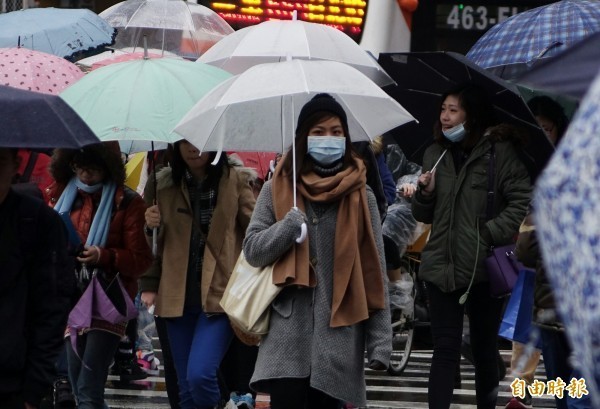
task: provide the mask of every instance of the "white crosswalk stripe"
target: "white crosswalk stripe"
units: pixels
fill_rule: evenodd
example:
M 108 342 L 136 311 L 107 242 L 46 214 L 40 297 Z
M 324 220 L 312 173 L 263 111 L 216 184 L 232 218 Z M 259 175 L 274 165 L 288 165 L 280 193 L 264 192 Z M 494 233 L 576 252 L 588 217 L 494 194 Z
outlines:
M 394 377 L 382 372 L 366 370 L 368 407 L 372 409 L 409 409 L 427 408 L 428 378 L 429 368 L 431 363 L 432 351 L 415 351 L 411 354 L 408 366 L 401 376 Z M 169 409 L 163 374 L 162 365 L 160 375 L 122 385 L 115 376 L 109 376 L 106 392 L 107 402 L 111 408 L 146 409 Z M 476 409 L 475 398 L 474 367 L 463 359 L 461 363 L 461 388 L 454 391 L 454 403 L 450 409 Z M 498 402 L 498 408 L 502 408 L 512 398 L 510 383 L 514 379 L 507 376 L 501 383 Z M 554 398 L 547 395 L 540 397 L 535 397 L 533 403 L 535 408 L 555 408 Z M 543 364 L 539 364 L 536 374 L 536 379 L 545 380 Z M 501 351 L 506 362 L 510 361 L 510 351 Z M 160 350 L 156 350 L 157 355 L 160 359 Z

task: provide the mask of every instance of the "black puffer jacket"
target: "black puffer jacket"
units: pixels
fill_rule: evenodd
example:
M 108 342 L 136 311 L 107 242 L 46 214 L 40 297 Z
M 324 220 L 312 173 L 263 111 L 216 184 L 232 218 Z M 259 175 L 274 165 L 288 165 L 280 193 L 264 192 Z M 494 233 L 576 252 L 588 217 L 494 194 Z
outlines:
M 451 147 L 440 161 L 435 172 L 435 190 L 431 196 L 424 196 L 419 189 L 412 201 L 412 212 L 417 221 L 432 224 L 430 238 L 423 251 L 419 274 L 420 279 L 435 284 L 442 292 L 451 292 L 468 286 L 475 268 L 474 283 L 489 281 L 484 265 L 484 260 L 488 254 L 490 246 L 500 246 L 514 242 L 519 225 L 526 213 L 531 191 L 529 176 L 518 156 L 517 151 L 512 142 L 501 138 L 508 131 L 506 126 L 500 125 L 488 129 L 458 169 Z M 495 190 L 494 217 L 487 221 L 487 211 L 488 173 L 492 142 L 495 147 Z M 423 171 L 429 171 L 444 152 L 445 147 L 436 142 L 426 150 L 423 161 Z
M 3 332 L 0 338 L 0 395 L 22 395 L 25 401 L 37 407 L 42 397 L 51 386 L 55 362 L 63 342 L 63 336 L 75 283 L 75 277 L 67 256 L 66 232 L 59 215 L 39 200 L 11 191 L 0 206 L 0 323 Z

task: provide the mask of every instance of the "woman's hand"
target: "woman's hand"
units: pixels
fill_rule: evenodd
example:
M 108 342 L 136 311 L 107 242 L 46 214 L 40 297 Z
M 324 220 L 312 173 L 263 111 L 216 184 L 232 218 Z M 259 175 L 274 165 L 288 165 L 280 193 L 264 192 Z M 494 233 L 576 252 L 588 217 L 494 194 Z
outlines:
M 145 291 L 141 293 L 141 301 L 144 306 L 148 309 L 154 305 L 155 304 L 156 292 L 150 291 Z
M 414 194 L 416 191 L 416 187 L 414 184 L 410 183 L 405 183 L 400 186 L 400 191 L 403 197 L 407 198 L 411 198 Z
M 433 172 L 426 172 L 421 174 L 418 179 L 418 184 L 423 194 L 428 195 L 432 194 L 435 188 L 435 171 Z
M 80 263 L 91 264 L 96 264 L 100 261 L 101 253 L 99 246 L 89 246 L 85 245 L 83 251 L 78 255 L 77 259 Z
M 160 226 L 161 222 L 161 217 L 158 205 L 153 205 L 146 210 L 145 215 L 145 219 L 147 227 L 153 229 L 151 228 L 156 228 Z

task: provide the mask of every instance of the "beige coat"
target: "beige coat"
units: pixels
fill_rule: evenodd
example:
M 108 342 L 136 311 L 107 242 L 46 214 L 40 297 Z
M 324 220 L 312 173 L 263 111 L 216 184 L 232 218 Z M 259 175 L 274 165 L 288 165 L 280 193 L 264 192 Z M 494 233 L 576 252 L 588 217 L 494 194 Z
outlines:
M 157 201 L 161 214 L 161 224 L 158 237 L 158 254 L 149 270 L 140 278 L 140 291 L 157 291 L 155 314 L 162 317 L 182 317 L 184 305 L 190 240 L 192 227 L 192 213 L 188 190 L 184 180 L 180 187 L 173 184 L 170 168 L 164 168 L 157 174 Z M 255 200 L 249 181 L 248 174 L 235 168 L 226 167 L 219 183 L 217 202 L 213 213 L 204 254 L 200 291 L 203 311 L 207 313 L 224 313 L 219 303 L 241 249 L 243 238 L 254 208 Z

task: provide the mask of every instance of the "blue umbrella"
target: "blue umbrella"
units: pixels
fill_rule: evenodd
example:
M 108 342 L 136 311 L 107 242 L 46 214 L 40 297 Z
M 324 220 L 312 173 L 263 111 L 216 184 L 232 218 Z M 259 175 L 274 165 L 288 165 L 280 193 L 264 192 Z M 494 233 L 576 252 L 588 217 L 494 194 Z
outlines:
M 18 46 L 55 55 L 61 57 L 69 57 L 76 53 L 89 50 L 101 46 L 111 44 L 114 38 L 115 30 L 105 21 L 95 13 L 87 9 L 35 8 L 0 14 L 0 47 L 13 47 Z
M 73 110 L 64 100 L 57 96 L 28 91 L 0 85 L 0 139 L 0 147 L 11 148 L 30 148 L 34 149 L 59 148 L 80 148 L 86 145 L 100 142 L 88 126 Z
M 542 63 L 538 65 L 517 80 L 522 84 L 564 95 L 580 100 L 589 89 L 594 78 L 600 71 L 600 31 L 584 39 L 557 56 L 547 59 Z
M 558 54 L 566 49 L 572 44 L 593 33 L 600 31 L 600 0 L 563 0 L 561 1 L 520 13 L 494 26 L 479 39 L 467 54 L 468 58 L 480 66 L 490 70 L 495 74 L 505 79 L 513 79 L 527 71 L 538 61 Z
M 600 225 L 600 137 L 600 76 L 598 76 L 583 100 L 581 106 L 549 164 L 539 179 L 535 194 L 536 220 L 544 264 L 554 289 L 557 307 L 564 324 L 571 345 L 575 365 L 582 371 L 595 408 L 600 407 Z

